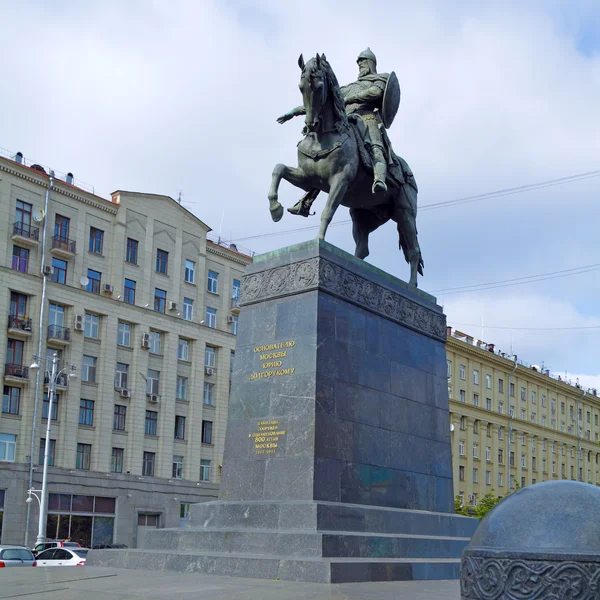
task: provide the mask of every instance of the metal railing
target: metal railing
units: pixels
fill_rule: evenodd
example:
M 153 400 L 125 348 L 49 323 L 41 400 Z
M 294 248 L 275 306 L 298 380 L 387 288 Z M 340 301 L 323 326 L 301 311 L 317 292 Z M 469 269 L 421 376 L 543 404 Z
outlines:
M 13 235 L 17 235 L 38 241 L 39 241 L 39 228 L 23 222 L 18 221 L 13 224 Z
M 252 258 L 254 256 L 255 252 L 238 244 L 234 242 L 228 241 L 222 238 L 218 235 L 209 232 L 207 235 L 207 240 L 212 242 L 218 245 L 229 249 L 240 254 L 242 254 Z
M 28 379 L 29 373 L 29 367 L 24 366 L 15 364 L 7 363 L 5 366 L 5 376 L 9 376 L 24 379 Z
M 57 340 L 70 341 L 71 339 L 71 332 L 70 328 L 65 327 L 57 325 L 48 325 L 48 338 Z
M 52 236 L 52 248 L 55 248 L 64 250 L 74 254 L 76 253 L 76 241 L 60 236 Z
M 17 329 L 25 331 L 31 331 L 32 327 L 32 319 L 19 316 L 9 316 L 8 321 L 8 329 Z
M 69 378 L 67 373 L 61 373 L 57 375 L 57 376 L 55 385 L 61 387 L 67 387 Z M 50 376 L 47 372 L 44 376 L 44 385 L 50 385 Z

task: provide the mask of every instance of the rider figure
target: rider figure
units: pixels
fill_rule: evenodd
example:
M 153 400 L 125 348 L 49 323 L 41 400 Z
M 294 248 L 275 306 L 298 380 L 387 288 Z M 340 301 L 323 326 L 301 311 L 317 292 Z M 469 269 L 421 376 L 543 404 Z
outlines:
M 381 130 L 383 126 L 379 112 L 381 108 L 388 77 L 387 74 L 378 74 L 376 68 L 377 63 L 375 54 L 368 48 L 359 54 L 357 61 L 359 68 L 359 77 L 357 81 L 341 88 L 345 101 L 347 115 L 357 115 L 364 122 L 368 130 L 370 141 L 368 148 L 373 161 L 374 181 L 372 188 L 373 193 L 386 192 L 387 163 L 384 151 L 384 143 Z

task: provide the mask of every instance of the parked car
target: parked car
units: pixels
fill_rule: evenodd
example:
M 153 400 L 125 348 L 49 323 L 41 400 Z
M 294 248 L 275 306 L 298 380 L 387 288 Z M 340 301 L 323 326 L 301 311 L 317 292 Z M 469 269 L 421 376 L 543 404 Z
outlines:
M 127 545 L 120 543 L 111 543 L 107 544 L 97 544 L 92 546 L 92 549 L 127 549 L 128 547 Z
M 58 547 L 56 548 L 51 548 L 39 553 L 36 559 L 37 567 L 48 566 L 84 566 L 89 550 L 88 548 L 74 548 Z
M 81 547 L 79 543 L 69 540 L 47 540 L 41 544 L 37 544 L 32 551 L 35 557 L 41 552 L 48 549 L 53 548 L 62 547 L 77 548 Z
M 0 545 L 0 568 L 9 567 L 27 567 L 36 566 L 36 562 L 32 552 L 26 546 L 12 545 Z

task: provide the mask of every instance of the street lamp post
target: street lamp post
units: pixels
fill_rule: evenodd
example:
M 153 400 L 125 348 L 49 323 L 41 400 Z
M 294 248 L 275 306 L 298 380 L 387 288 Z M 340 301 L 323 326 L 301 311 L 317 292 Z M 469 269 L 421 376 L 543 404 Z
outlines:
M 41 491 L 30 489 L 28 500 L 30 501 L 33 491 L 40 491 L 42 495 L 38 498 L 40 509 L 36 545 L 45 543 L 46 535 L 47 518 L 48 508 L 48 488 L 47 483 L 49 459 L 50 455 L 50 443 L 52 412 L 58 377 L 70 369 L 69 378 L 75 378 L 75 366 L 71 365 L 58 370 L 58 354 L 54 352 L 52 358 L 52 367 L 49 373 L 49 384 L 48 394 L 49 400 L 44 456 L 42 483 Z M 29 368 L 34 371 L 40 368 L 39 364 L 43 359 L 38 356 L 33 356 L 35 362 Z

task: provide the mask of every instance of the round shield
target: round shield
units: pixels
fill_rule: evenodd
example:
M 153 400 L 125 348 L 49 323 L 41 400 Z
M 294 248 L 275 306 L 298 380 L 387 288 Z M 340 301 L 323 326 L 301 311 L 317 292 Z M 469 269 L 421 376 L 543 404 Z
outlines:
M 399 83 L 395 73 L 392 71 L 389 76 L 384 93 L 381 112 L 382 122 L 386 129 L 390 128 L 394 120 L 400 103 L 401 93 Z

